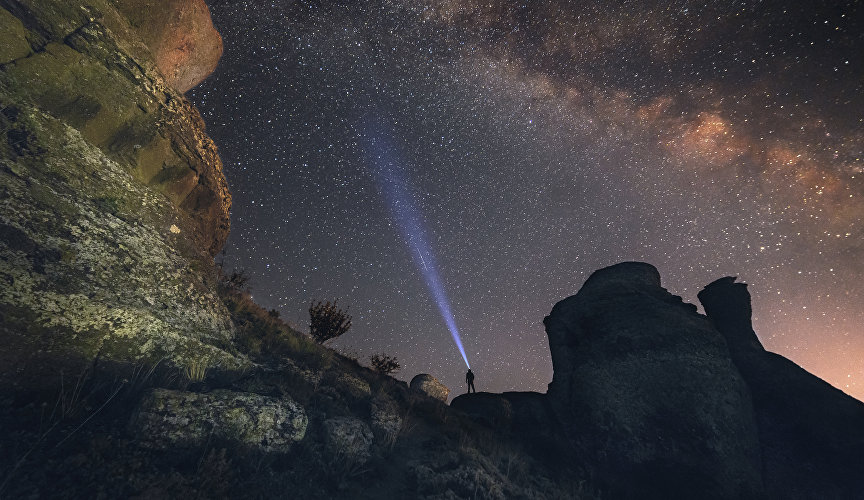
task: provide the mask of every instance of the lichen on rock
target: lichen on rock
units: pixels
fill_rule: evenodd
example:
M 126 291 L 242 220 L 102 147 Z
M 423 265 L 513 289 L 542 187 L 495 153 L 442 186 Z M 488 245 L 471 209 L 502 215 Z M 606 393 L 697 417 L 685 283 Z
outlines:
M 202 446 L 212 437 L 267 452 L 286 453 L 294 443 L 302 440 L 305 435 L 308 422 L 304 408 L 286 396 L 278 398 L 224 390 L 216 390 L 206 394 L 162 389 L 154 389 L 144 397 L 130 425 L 131 432 L 140 437 L 142 444 L 147 447 L 166 449 L 176 446 Z
M 0 307 L 4 312 L 3 336 L 8 347 L 3 352 L 5 375 L 26 371 L 36 385 L 42 377 L 51 377 L 73 359 L 86 362 L 101 357 L 114 360 L 152 363 L 163 359 L 181 367 L 206 357 L 215 367 L 236 368 L 248 363 L 229 346 L 234 329 L 227 311 L 215 292 L 215 278 L 206 272 L 208 257 L 168 228 L 172 225 L 188 227 L 194 223 L 160 194 L 138 183 L 123 166 L 103 154 L 101 150 L 87 143 L 78 131 L 31 107 L 8 106 L 2 124 L 6 131 L 26 131 L 27 148 L 39 154 L 18 154 L 4 161 L 0 174 L 3 240 L 0 244 L 0 273 L 7 285 L 0 288 Z
M 144 43 L 114 3 L 102 0 L 84 3 L 49 0 L 23 0 L 0 7 L 0 31 L 3 35 L 0 72 L 0 268 L 0 338 L 6 347 L 0 353 L 0 381 L 18 389 L 51 389 L 60 373 L 76 373 L 102 360 L 152 365 L 160 361 L 179 367 L 203 365 L 233 370 L 250 364 L 232 346 L 234 328 L 226 308 L 216 293 L 217 283 L 212 258 L 227 238 L 230 197 L 215 147 L 204 131 L 204 124 L 196 109 L 163 79 Z
M 362 420 L 352 417 L 334 417 L 323 422 L 325 433 L 325 444 L 332 454 L 342 456 L 361 463 L 369 459 L 373 440 L 373 433 L 367 424 Z

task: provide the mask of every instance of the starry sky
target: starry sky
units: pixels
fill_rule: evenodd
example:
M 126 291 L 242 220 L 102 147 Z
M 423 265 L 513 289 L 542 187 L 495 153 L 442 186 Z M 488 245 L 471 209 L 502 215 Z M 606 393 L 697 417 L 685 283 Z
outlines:
M 250 276 L 254 300 L 306 330 L 310 299 L 337 299 L 354 317 L 352 329 L 332 345 L 363 358 L 380 351 L 397 357 L 402 365 L 399 379 L 428 371 L 457 392 L 464 390 L 464 364 L 417 263 L 418 251 L 394 215 L 393 186 L 413 208 L 438 272 L 480 391 L 545 390 L 553 372 L 542 320 L 556 302 L 575 293 L 593 270 L 625 260 L 647 261 L 660 269 L 665 288 L 696 304 L 696 292 L 715 279 L 732 274 L 751 285 L 755 329 L 763 344 L 859 399 L 864 399 L 864 22 L 864 5 L 858 2 L 519 2 L 511 0 L 376 0 L 368 1 L 208 0 L 213 19 L 225 42 L 225 52 L 215 74 L 187 95 L 198 106 L 220 151 L 234 199 L 231 234 L 223 257 L 226 267 L 244 268 Z

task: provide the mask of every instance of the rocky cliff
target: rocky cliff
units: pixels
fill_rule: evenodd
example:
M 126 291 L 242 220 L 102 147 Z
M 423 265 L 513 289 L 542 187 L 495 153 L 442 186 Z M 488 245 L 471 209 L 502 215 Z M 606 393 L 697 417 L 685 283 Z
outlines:
M 99 361 L 139 363 L 163 361 L 179 366 L 209 365 L 235 367 L 245 363 L 229 347 L 234 328 L 222 302 L 216 297 L 212 257 L 219 251 L 228 235 L 230 199 L 216 147 L 207 136 L 200 115 L 181 93 L 202 79 L 215 65 L 222 48 L 203 1 L 105 0 L 74 2 L 63 0 L 1 0 L 0 9 L 0 198 L 3 208 L 0 217 L 0 341 L 0 383 L 5 388 L 45 388 Z

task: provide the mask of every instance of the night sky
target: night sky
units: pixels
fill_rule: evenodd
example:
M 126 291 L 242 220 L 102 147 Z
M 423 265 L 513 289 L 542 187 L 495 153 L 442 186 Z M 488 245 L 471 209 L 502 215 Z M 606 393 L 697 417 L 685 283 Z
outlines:
M 556 302 L 575 293 L 593 270 L 625 260 L 647 261 L 659 268 L 666 288 L 692 302 L 703 285 L 728 274 L 751 284 L 755 328 L 763 344 L 861 400 L 864 396 L 864 22 L 862 3 L 776 2 L 533 2 L 460 0 L 327 2 L 209 0 L 214 21 L 226 44 L 217 72 L 187 95 L 199 106 L 221 153 L 234 201 L 225 265 L 248 270 L 254 299 L 306 330 L 310 299 L 337 299 L 354 315 L 353 328 L 333 346 L 365 358 L 378 351 L 397 356 L 403 367 L 398 376 L 406 380 L 421 372 L 432 373 L 457 393 L 463 391 L 465 367 L 425 278 L 423 262 L 434 260 L 480 391 L 545 390 L 553 372 L 542 320 Z

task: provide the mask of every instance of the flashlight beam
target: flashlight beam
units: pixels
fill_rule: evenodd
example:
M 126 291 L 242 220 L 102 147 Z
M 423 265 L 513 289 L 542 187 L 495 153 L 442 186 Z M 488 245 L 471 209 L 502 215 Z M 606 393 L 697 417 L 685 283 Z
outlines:
M 399 229 L 406 246 L 416 250 L 416 258 L 412 252 L 412 259 L 423 277 L 426 284 L 436 303 L 443 320 L 466 365 L 470 367 L 461 339 L 459 331 L 452 313 L 450 303 L 444 288 L 425 228 L 420 211 L 415 204 L 415 199 L 411 194 L 409 185 L 406 181 L 398 152 L 385 138 L 389 135 L 380 131 L 386 130 L 376 120 L 371 121 L 372 134 L 365 136 L 365 148 L 369 165 L 381 193 L 387 202 L 392 217 Z

